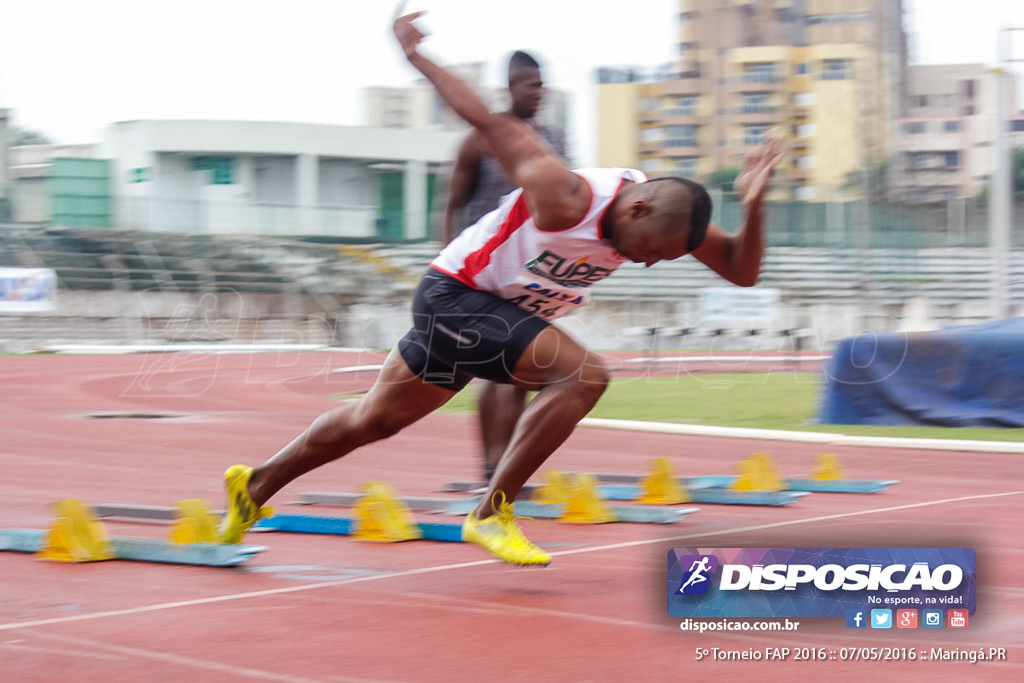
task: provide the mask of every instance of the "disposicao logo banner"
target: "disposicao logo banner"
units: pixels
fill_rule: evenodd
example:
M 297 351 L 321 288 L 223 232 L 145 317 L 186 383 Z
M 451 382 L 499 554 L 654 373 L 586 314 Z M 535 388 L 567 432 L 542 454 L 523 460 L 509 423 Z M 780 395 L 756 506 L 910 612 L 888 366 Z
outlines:
M 849 609 L 898 608 L 966 609 L 971 616 L 975 613 L 976 557 L 971 548 L 679 548 L 668 551 L 667 593 L 669 614 L 674 617 L 844 617 Z

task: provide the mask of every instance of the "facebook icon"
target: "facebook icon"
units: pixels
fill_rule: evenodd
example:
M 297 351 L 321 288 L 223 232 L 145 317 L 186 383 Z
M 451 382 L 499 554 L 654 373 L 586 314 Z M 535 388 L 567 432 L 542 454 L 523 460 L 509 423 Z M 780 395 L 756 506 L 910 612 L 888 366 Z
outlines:
M 846 612 L 846 628 L 867 628 L 867 622 L 865 610 L 861 609 L 848 609 Z

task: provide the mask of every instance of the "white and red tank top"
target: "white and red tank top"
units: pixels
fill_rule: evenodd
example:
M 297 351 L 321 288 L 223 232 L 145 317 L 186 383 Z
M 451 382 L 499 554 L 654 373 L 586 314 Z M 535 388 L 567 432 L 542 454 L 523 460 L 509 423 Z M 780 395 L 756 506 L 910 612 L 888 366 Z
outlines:
M 505 198 L 498 207 L 465 230 L 442 251 L 430 265 L 474 288 L 491 292 L 545 319 L 555 319 L 587 303 L 590 298 L 588 287 L 610 275 L 625 260 L 601 234 L 601 222 L 609 206 L 626 181 L 645 182 L 647 176 L 634 169 L 591 168 L 574 171 L 589 183 L 593 196 L 586 216 L 575 227 L 559 231 L 546 231 L 536 227 L 521 189 L 516 190 Z

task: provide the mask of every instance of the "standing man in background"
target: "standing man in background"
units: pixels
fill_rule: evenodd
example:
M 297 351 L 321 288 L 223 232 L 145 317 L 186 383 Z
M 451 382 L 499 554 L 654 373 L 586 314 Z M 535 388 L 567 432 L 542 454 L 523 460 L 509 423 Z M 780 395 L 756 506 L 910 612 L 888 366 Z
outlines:
M 515 190 L 516 186 L 508 179 L 493 156 L 482 134 L 474 129 L 466 138 L 460 148 L 449 180 L 447 200 L 443 218 L 441 239 L 445 247 L 465 228 L 476 223 L 482 216 L 497 208 L 501 198 Z M 478 409 L 482 447 L 484 480 L 488 483 L 511 438 L 516 423 L 524 411 L 527 393 L 525 389 L 509 384 L 501 384 L 484 380 L 479 382 Z M 508 66 L 508 85 L 511 107 L 501 115 L 530 128 L 537 134 L 550 150 L 565 160 L 566 154 L 564 136 L 537 123 L 536 119 L 545 91 L 539 63 L 531 55 L 517 50 L 511 56 Z

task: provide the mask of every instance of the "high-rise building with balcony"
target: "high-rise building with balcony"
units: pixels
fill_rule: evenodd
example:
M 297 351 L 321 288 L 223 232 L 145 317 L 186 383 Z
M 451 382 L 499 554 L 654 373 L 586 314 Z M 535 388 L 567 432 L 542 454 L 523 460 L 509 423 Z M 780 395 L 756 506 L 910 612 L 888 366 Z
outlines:
M 907 110 L 899 125 L 899 133 L 889 171 L 891 187 L 895 196 L 908 201 L 925 202 L 967 198 L 979 195 L 986 187 L 996 165 L 995 148 L 996 93 L 997 79 L 994 71 L 982 64 L 957 64 L 953 65 L 914 65 L 908 71 Z M 1005 85 L 1007 92 L 1000 118 L 1007 122 L 1010 146 L 1014 146 L 1013 130 L 1016 95 L 1016 78 L 1010 78 Z
M 783 140 L 788 156 L 777 174 L 776 192 L 797 199 L 835 200 L 858 192 L 857 173 L 887 160 L 895 124 L 900 118 L 907 59 L 900 0 L 679 0 L 679 45 L 677 61 L 659 73 L 609 68 L 599 72 L 599 164 L 637 166 L 653 176 L 677 174 L 706 179 L 714 172 L 740 168 L 744 155 L 771 130 Z

